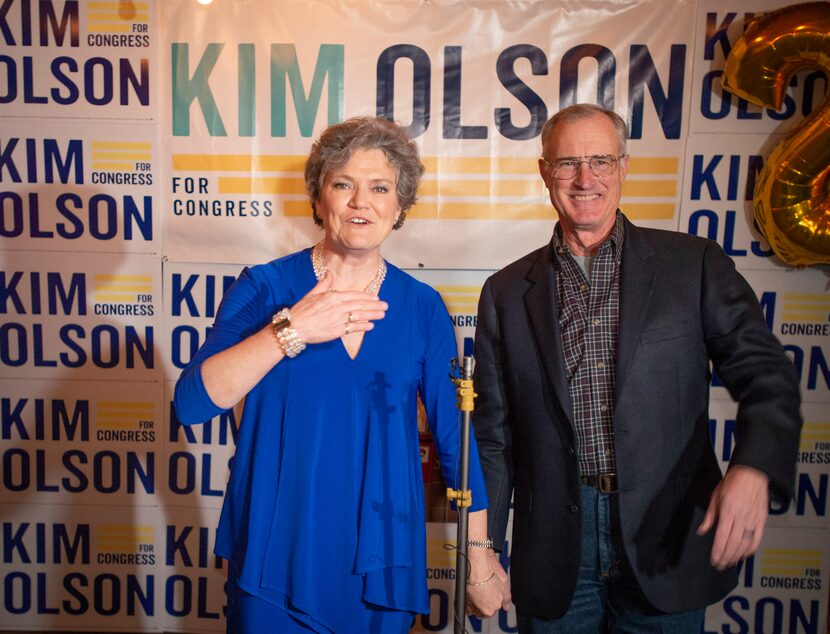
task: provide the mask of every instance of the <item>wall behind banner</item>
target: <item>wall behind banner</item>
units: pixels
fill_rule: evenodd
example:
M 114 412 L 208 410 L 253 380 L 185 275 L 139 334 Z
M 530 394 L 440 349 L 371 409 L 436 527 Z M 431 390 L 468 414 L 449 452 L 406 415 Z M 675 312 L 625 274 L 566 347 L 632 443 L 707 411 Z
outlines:
M 752 223 L 751 191 L 770 148 L 826 98 L 827 78 L 817 71 L 797 75 L 781 112 L 759 109 L 721 91 L 720 80 L 725 56 L 750 15 L 787 5 L 774 0 L 521 1 L 216 0 L 207 7 L 190 0 L 6 1 L 0 11 L 0 429 L 0 629 L 224 631 L 224 563 L 212 555 L 215 530 L 238 428 L 238 408 L 199 427 L 180 427 L 171 408 L 172 385 L 205 337 L 225 289 L 245 264 L 270 260 L 318 241 L 304 192 L 301 170 L 312 140 L 326 125 L 362 113 L 398 120 L 418 140 L 428 171 L 417 206 L 384 247 L 385 257 L 441 290 L 455 323 L 460 346 L 474 334 L 477 296 L 487 275 L 548 240 L 555 219 L 536 169 L 541 125 L 561 106 L 588 100 L 615 109 L 629 120 L 631 167 L 621 206 L 635 223 L 717 239 L 756 291 L 770 327 L 786 346 L 801 377 L 805 421 L 795 498 L 785 507 L 771 509 L 770 526 L 759 552 L 742 566 L 739 588 L 707 612 L 705 631 L 825 632 L 828 610 L 830 458 L 830 299 L 827 270 L 783 267 Z M 455 539 L 452 525 L 429 524 L 431 613 L 418 619 L 417 631 L 450 632 L 454 564 L 441 544 Z M 735 405 L 722 387 L 714 384 L 710 414 L 711 439 L 725 467 L 734 444 Z M 515 615 L 469 624 L 470 632 L 514 632 Z

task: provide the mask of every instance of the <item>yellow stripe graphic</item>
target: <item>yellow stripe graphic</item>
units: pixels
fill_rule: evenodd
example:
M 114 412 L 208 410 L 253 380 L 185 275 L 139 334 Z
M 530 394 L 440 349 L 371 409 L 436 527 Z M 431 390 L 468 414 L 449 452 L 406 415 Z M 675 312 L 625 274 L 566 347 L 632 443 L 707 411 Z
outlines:
M 146 22 L 148 18 L 148 14 L 147 11 L 131 13 L 131 17 L 126 17 L 120 14 L 118 10 L 112 10 L 106 11 L 98 10 L 87 12 L 87 18 L 88 22 L 110 22 L 128 20 L 138 22 Z
M 111 533 L 122 533 L 134 534 L 152 537 L 155 532 L 155 527 L 151 525 L 127 524 L 102 524 L 98 526 L 99 534 L 102 532 Z
M 97 302 L 134 302 L 136 293 L 151 294 L 153 290 L 151 276 L 95 274 L 93 278 L 93 299 Z
M 761 575 L 794 577 L 799 577 L 803 575 L 805 571 L 805 566 L 797 567 L 799 566 L 791 567 L 772 567 L 762 566 L 761 571 Z
M 238 171 L 259 172 L 263 171 L 294 172 L 303 173 L 306 157 L 295 155 L 211 155 L 189 154 L 175 154 L 172 161 L 174 170 L 187 171 Z
M 125 150 L 148 151 L 152 149 L 152 144 L 145 142 L 117 141 L 92 141 L 92 150 Z
M 800 449 L 804 451 L 813 450 L 817 442 L 830 442 L 830 423 L 805 422 L 803 426 L 800 438 Z
M 633 219 L 640 220 L 668 220 L 674 218 L 675 210 L 676 207 L 674 203 L 621 203 L 627 216 Z
M 127 23 L 107 24 L 95 23 L 89 23 L 87 29 L 90 33 L 129 33 L 131 30 L 131 25 Z
M 120 281 L 143 282 L 151 282 L 153 277 L 146 275 L 115 274 L 114 274 L 94 274 L 94 281 Z
M 490 175 L 494 174 L 517 175 L 531 175 L 539 177 L 538 164 L 536 158 L 512 157 L 495 157 L 487 156 L 481 157 L 425 156 L 422 161 L 428 173 L 454 174 L 452 173 Z
M 830 303 L 825 304 L 801 302 L 786 302 L 785 305 L 787 308 L 800 310 L 810 312 L 825 312 L 830 310 Z
M 423 197 L 469 197 L 473 196 L 484 197 L 509 197 L 540 198 L 545 196 L 544 184 L 538 177 L 531 180 L 504 180 L 458 179 L 450 180 L 442 177 L 438 179 L 428 179 L 423 181 L 419 190 L 419 195 Z
M 174 170 L 212 171 L 303 171 L 306 159 L 306 155 L 262 155 L 240 154 L 192 154 L 183 153 L 172 155 Z M 495 175 L 493 174 L 531 176 L 539 178 L 537 159 L 524 157 L 478 157 L 422 156 L 422 160 L 428 173 Z M 632 157 L 629 162 L 629 175 L 676 175 L 678 171 L 678 159 L 674 157 L 636 158 Z
M 438 285 L 436 288 L 447 306 L 448 311 L 452 314 L 476 314 L 481 288 L 477 286 L 444 286 Z
M 135 552 L 138 548 L 139 544 L 153 541 L 155 536 L 155 529 L 151 526 L 113 525 L 103 525 L 98 527 L 97 532 L 98 549 L 116 552 Z
M 818 322 L 826 322 L 827 318 L 827 312 L 817 313 L 805 313 L 786 311 L 782 311 L 782 318 L 784 321 L 799 322 L 809 322 L 813 323 Z
M 135 293 L 128 293 L 96 293 L 93 298 L 97 302 L 131 303 L 135 300 Z
M 777 548 L 763 548 L 762 553 L 765 559 L 767 556 L 806 557 L 821 559 L 822 552 L 818 550 L 792 549 Z
M 220 194 L 244 194 L 305 195 L 306 191 L 304 179 L 298 178 L 282 178 L 236 177 L 224 176 L 218 178 L 218 190 Z
M 92 169 L 96 171 L 133 171 L 135 166 L 133 162 L 127 162 L 105 161 L 107 162 L 92 161 Z
M 99 429 L 122 430 L 136 430 L 137 421 L 124 421 L 120 420 L 108 421 L 103 421 L 99 420 L 96 428 Z
M 98 401 L 98 411 L 153 411 L 153 402 L 110 401 Z
M 102 401 L 97 403 L 96 412 L 96 421 L 98 429 L 135 429 L 138 419 L 145 420 L 152 420 L 156 416 L 153 402 L 111 401 Z
M 420 219 L 443 219 L 553 220 L 557 215 L 550 205 L 538 172 L 536 159 L 521 157 L 476 157 L 422 156 L 428 174 L 419 191 L 420 201 L 410 212 L 410 217 Z M 311 213 L 305 194 L 303 171 L 306 157 L 302 155 L 200 154 L 176 154 L 172 156 L 173 169 L 177 171 L 220 172 L 248 172 L 245 176 L 218 175 L 218 193 L 228 195 L 250 194 L 282 196 L 283 214 L 288 217 L 305 217 Z M 639 200 L 625 201 L 623 206 L 630 217 L 636 220 L 665 220 L 674 218 L 676 211 L 677 181 L 672 179 L 644 178 L 628 180 L 624 186 L 623 196 Z M 677 175 L 679 163 L 677 157 L 647 157 L 630 161 L 630 174 L 641 176 Z M 263 176 L 261 172 L 281 172 L 284 176 Z M 643 202 L 644 198 L 665 199 L 661 202 Z
M 676 157 L 629 157 L 629 163 L 628 176 L 637 175 L 646 175 L 650 174 L 655 175 L 677 175 L 679 170 L 679 159 Z
M 416 204 L 409 212 L 409 217 L 427 219 L 493 219 L 516 220 L 548 220 L 556 217 L 556 213 L 549 204 L 532 202 L 528 203 L 494 203 L 440 202 L 442 203 L 424 201 Z
M 149 152 L 123 151 L 119 152 L 105 151 L 93 151 L 92 156 L 93 160 L 120 160 L 143 161 L 148 162 L 152 160 L 152 154 Z
M 125 4 L 135 11 L 147 11 L 149 6 L 148 2 L 126 2 L 123 0 L 116 0 L 106 1 L 92 0 L 86 3 L 86 7 L 90 10 L 109 10 L 116 11 L 123 10 Z
M 468 286 L 446 285 L 438 285 L 434 287 L 442 293 L 458 293 L 473 294 L 477 299 L 480 294 L 481 287 L 477 286 Z
M 785 293 L 784 296 L 785 301 L 804 302 L 822 302 L 826 305 L 830 306 L 830 297 L 825 294 L 813 294 L 791 293 Z
M 830 295 L 826 294 L 796 293 L 785 293 L 784 298 L 783 319 L 791 321 L 799 321 L 812 322 L 819 321 L 826 322 L 830 311 Z
M 677 193 L 677 182 L 673 180 L 626 180 L 623 185 L 622 192 L 622 196 L 639 197 L 674 197 Z
M 93 282 L 93 288 L 96 293 L 103 292 L 149 292 L 153 289 L 151 283 L 143 284 L 121 283 L 113 282 L 97 283 Z

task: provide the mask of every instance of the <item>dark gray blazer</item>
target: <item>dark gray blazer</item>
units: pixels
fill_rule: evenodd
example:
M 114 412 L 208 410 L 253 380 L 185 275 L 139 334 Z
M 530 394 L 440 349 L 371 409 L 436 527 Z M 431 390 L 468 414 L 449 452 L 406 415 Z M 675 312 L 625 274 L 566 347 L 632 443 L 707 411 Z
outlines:
M 695 533 L 722 473 L 710 442 L 708 406 L 712 365 L 738 404 L 736 446 L 730 463 L 751 466 L 768 474 L 774 494 L 791 495 L 801 426 L 799 387 L 794 368 L 767 326 L 753 291 L 715 242 L 676 232 L 638 228 L 626 220 L 620 283 L 620 319 L 614 417 L 621 527 L 625 550 L 644 593 L 657 609 L 671 613 L 699 608 L 720 600 L 737 584 L 736 569 L 718 572 L 709 563 L 714 530 L 700 538 Z M 514 500 L 511 569 L 513 602 L 523 614 L 548 619 L 563 616 L 573 596 L 580 554 L 580 488 L 575 433 L 559 328 L 555 277 L 549 244 L 506 267 L 486 281 L 480 298 L 475 345 L 475 391 L 479 394 L 472 417 L 490 500 L 490 532 L 497 546 L 504 541 L 511 496 Z

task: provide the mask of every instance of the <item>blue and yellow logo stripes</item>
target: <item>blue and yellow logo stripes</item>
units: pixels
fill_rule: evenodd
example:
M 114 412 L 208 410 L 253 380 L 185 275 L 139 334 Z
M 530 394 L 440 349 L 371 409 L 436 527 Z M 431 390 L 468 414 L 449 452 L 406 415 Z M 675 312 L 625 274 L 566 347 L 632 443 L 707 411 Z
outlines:
M 419 201 L 409 213 L 409 217 L 425 219 L 514 220 L 547 220 L 555 217 L 534 159 L 522 157 L 465 157 L 427 156 L 422 158 L 427 171 L 419 193 Z M 290 217 L 304 217 L 310 214 L 303 175 L 306 156 L 233 154 L 225 155 L 177 154 L 173 156 L 173 171 L 225 172 L 217 175 L 218 193 L 226 195 L 266 195 L 282 197 L 283 215 Z M 630 158 L 629 175 L 623 189 L 623 207 L 634 220 L 672 219 L 675 213 L 678 184 L 679 161 L 676 157 Z
M 96 171 L 108 171 L 133 172 L 137 163 L 152 163 L 152 144 L 145 142 L 92 141 L 91 148 L 92 169 Z
M 784 293 L 784 304 L 782 317 L 784 322 L 808 322 L 815 323 L 819 322 L 826 323 L 830 320 L 830 296 L 826 293 L 815 294 L 807 293 Z
M 134 302 L 138 294 L 151 295 L 153 291 L 152 277 L 148 275 L 126 275 L 94 274 L 93 279 L 93 297 L 95 303 L 121 302 L 126 303 Z
M 470 314 L 475 315 L 477 312 L 478 302 L 481 291 L 481 286 L 460 286 L 438 285 L 434 288 L 439 292 L 447 307 L 449 313 L 454 314 Z
M 99 401 L 96 405 L 96 428 L 101 429 L 137 429 L 140 421 L 153 421 L 155 417 L 155 411 L 153 402 L 111 401 Z
M 96 527 L 97 546 L 98 552 L 123 553 L 137 553 L 141 544 L 153 544 L 155 536 L 155 529 L 151 526 L 112 524 L 104 524 Z
M 812 451 L 816 449 L 819 443 L 827 443 L 826 446 L 830 447 L 830 423 L 811 422 L 805 421 L 801 431 L 800 442 L 800 451 Z
M 761 574 L 765 576 L 778 576 L 799 577 L 804 576 L 808 570 L 814 571 L 822 569 L 822 552 L 818 550 L 782 548 L 761 548 Z
M 675 157 L 630 157 L 629 162 L 629 171 L 623 186 L 621 207 L 630 218 L 638 220 L 668 220 L 674 217 L 678 192 L 679 166 L 679 159 Z
M 480 157 L 428 156 L 423 158 L 426 174 L 419 193 L 419 201 L 408 214 L 411 218 L 434 219 L 482 219 L 519 220 L 550 219 L 555 215 L 547 201 L 547 194 L 538 173 L 535 159 L 508 157 Z
M 85 4 L 87 12 L 86 16 L 88 32 L 93 33 L 127 33 L 133 30 L 130 24 L 137 23 L 148 24 L 149 8 L 149 2 L 137 2 L 130 0 L 115 0 L 111 1 L 90 1 Z

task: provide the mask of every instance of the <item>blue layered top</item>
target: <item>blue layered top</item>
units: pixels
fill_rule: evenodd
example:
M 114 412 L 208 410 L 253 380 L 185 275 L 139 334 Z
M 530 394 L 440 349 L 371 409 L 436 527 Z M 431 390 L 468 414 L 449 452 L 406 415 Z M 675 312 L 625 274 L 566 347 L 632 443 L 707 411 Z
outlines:
M 451 321 L 439 293 L 390 264 L 379 295 L 389 306 L 386 316 L 365 334 L 358 356 L 352 360 L 340 339 L 307 347 L 298 357 L 281 361 L 247 394 L 237 444 L 219 526 L 215 553 L 229 560 L 237 570 L 239 585 L 246 591 L 278 605 L 319 630 L 339 631 L 358 602 L 416 613 L 429 611 L 426 577 L 425 513 L 417 421 L 417 397 L 423 401 L 447 484 L 458 488 L 460 421 L 454 386 L 448 377 L 457 349 Z M 263 328 L 280 308 L 296 304 L 316 283 L 308 249 L 269 263 L 245 269 L 224 296 L 212 331 L 176 384 L 175 405 L 180 422 L 188 424 L 204 422 L 224 411 L 210 400 L 201 379 L 201 364 L 209 357 L 232 346 Z M 474 437 L 471 433 L 470 480 L 474 511 L 486 508 L 487 498 Z

